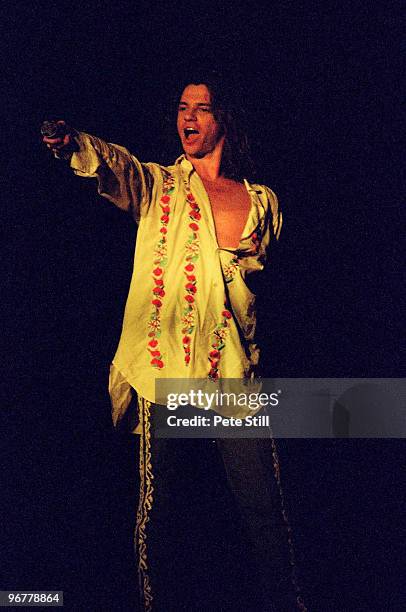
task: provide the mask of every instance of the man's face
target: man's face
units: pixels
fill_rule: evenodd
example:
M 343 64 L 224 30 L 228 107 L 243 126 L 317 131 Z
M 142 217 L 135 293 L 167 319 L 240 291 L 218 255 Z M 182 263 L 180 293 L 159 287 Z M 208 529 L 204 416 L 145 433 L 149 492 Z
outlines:
M 184 90 L 181 96 L 178 108 L 177 125 L 178 132 L 185 154 L 189 157 L 201 158 L 214 150 L 217 146 L 221 146 L 224 140 L 224 135 L 218 123 L 214 117 L 212 110 L 210 93 L 206 85 L 202 84 L 195 85 L 190 83 Z

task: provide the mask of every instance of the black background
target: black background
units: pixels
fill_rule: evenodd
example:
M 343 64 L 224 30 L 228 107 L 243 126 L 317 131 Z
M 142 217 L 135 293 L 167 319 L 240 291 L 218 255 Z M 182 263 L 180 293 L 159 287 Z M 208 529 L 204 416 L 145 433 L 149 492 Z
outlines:
M 39 127 L 44 118 L 63 118 L 76 127 L 126 146 L 143 161 L 172 161 L 180 151 L 174 129 L 169 139 L 162 127 L 184 66 L 209 65 L 235 73 L 243 86 L 258 177 L 278 194 L 285 215 L 278 257 L 277 278 L 269 309 L 266 361 L 272 375 L 288 377 L 387 377 L 403 375 L 400 359 L 401 314 L 400 213 L 400 121 L 397 107 L 401 96 L 400 11 L 394 2 L 375 7 L 366 2 L 278 2 L 275 6 L 242 8 L 236 4 L 108 2 L 32 3 L 26 7 L 3 7 L 1 64 L 5 74 L 1 94 L 5 121 L 3 150 L 2 209 L 6 231 L 3 287 L 5 396 L 3 460 L 5 482 L 1 589 L 64 589 L 67 609 L 88 610 L 133 609 L 137 576 L 132 566 L 131 534 L 136 502 L 136 442 L 112 433 L 106 387 L 109 363 L 117 344 L 132 266 L 135 228 L 129 218 L 96 195 L 94 182 L 75 178 L 63 162 L 54 161 L 40 143 Z M 400 468 L 402 442 L 393 440 L 282 441 L 283 476 L 310 611 L 403 610 L 399 533 L 401 523 Z

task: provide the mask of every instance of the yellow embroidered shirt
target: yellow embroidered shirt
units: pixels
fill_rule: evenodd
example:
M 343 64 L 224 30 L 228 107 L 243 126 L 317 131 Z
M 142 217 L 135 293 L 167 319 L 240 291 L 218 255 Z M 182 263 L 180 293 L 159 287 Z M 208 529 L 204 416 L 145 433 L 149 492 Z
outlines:
M 246 282 L 248 275 L 263 270 L 271 241 L 279 236 L 282 219 L 276 196 L 268 187 L 244 182 L 250 197 L 251 206 L 238 248 L 222 248 L 218 246 L 210 201 L 202 182 L 192 165 L 183 155 L 171 166 L 165 167 L 156 163 L 141 163 L 124 148 L 81 132 L 77 138 L 80 148 L 71 158 L 71 166 L 77 175 L 98 178 L 98 192 L 122 209 L 131 213 L 139 226 L 136 243 L 133 273 L 126 306 L 121 337 L 111 368 L 109 389 L 113 408 L 113 420 L 117 425 L 130 403 L 132 387 L 141 396 L 151 401 L 155 401 L 155 379 L 160 378 L 194 379 L 251 378 L 258 363 L 259 351 L 255 338 L 256 314 L 255 299 Z M 236 407 L 235 417 L 244 417 L 249 411 Z

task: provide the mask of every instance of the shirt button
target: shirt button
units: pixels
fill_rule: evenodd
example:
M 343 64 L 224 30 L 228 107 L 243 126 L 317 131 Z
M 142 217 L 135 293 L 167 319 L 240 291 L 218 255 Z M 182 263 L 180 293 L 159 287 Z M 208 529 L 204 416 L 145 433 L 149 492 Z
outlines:
M 213 282 L 213 287 L 217 287 L 218 283 L 217 282 Z

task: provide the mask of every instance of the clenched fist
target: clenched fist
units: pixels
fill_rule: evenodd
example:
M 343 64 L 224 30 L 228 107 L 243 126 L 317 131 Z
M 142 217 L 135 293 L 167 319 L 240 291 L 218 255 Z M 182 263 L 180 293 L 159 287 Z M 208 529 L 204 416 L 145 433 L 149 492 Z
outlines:
M 66 159 L 70 159 L 73 152 L 78 150 L 78 146 L 74 136 L 78 135 L 77 131 L 67 125 L 65 121 L 61 120 L 56 121 L 46 121 L 42 124 L 41 129 L 42 140 L 53 153 L 56 158 Z

